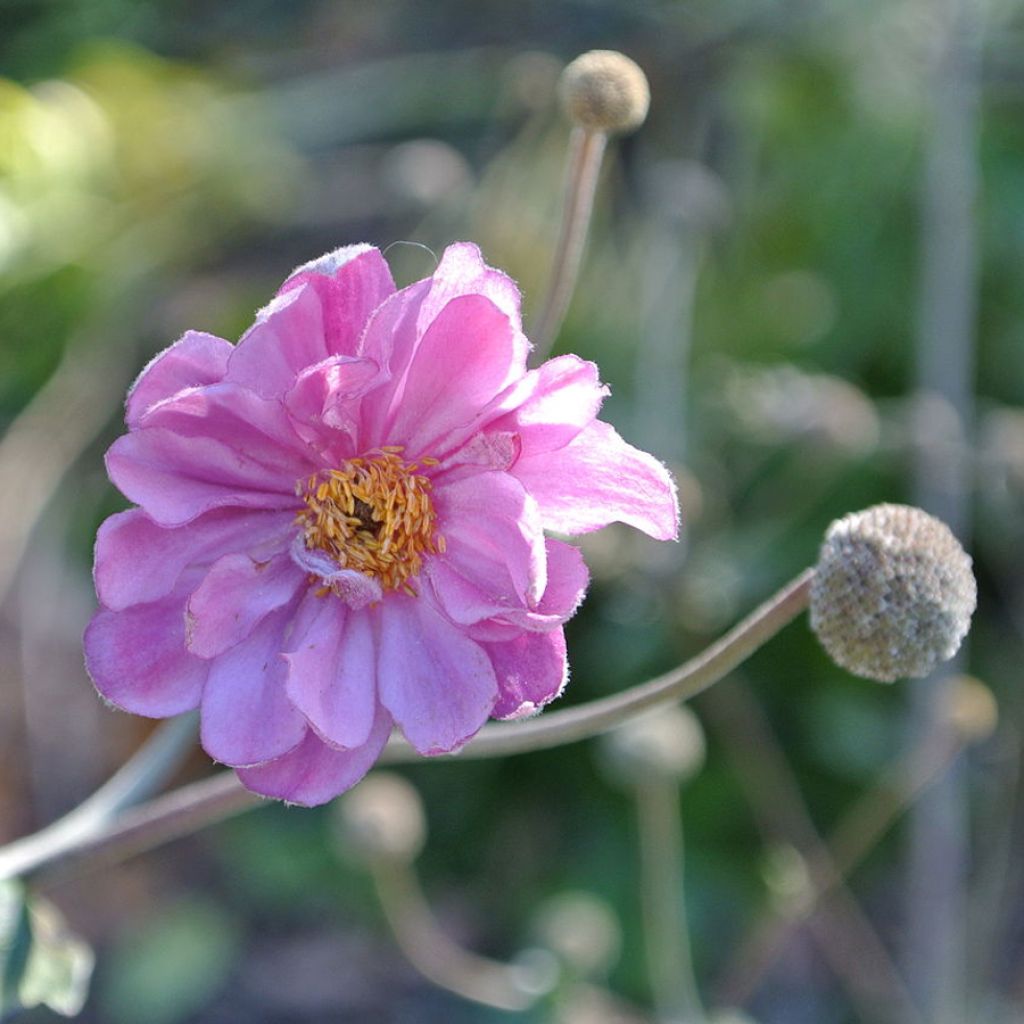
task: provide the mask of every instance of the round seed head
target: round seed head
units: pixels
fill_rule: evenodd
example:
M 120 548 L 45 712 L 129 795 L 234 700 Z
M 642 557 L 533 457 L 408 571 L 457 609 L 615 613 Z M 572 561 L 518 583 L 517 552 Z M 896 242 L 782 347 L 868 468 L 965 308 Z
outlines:
M 927 676 L 936 665 L 954 656 L 967 632 L 976 603 L 976 587 L 970 559 L 946 525 L 918 508 L 884 503 L 833 522 L 826 534 L 811 586 L 810 625 L 835 663 L 857 675 L 881 681 Z
M 609 772 L 616 781 L 628 786 L 640 784 L 654 775 L 683 782 L 696 775 L 703 765 L 706 745 L 702 728 L 695 714 L 687 707 L 681 705 L 655 708 L 636 717 L 608 733 L 603 742 L 603 754 Z
M 562 72 L 559 89 L 562 106 L 571 121 L 583 129 L 611 134 L 630 132 L 639 127 L 646 118 L 650 101 L 649 85 L 645 74 L 635 62 L 617 51 L 592 50 L 575 59 Z
M 364 860 L 385 857 L 406 862 L 412 861 L 421 850 L 426 838 L 426 822 L 422 803 L 416 790 L 402 777 L 392 773 L 378 772 L 370 775 L 356 787 L 342 797 L 339 803 L 341 835 L 346 846 Z

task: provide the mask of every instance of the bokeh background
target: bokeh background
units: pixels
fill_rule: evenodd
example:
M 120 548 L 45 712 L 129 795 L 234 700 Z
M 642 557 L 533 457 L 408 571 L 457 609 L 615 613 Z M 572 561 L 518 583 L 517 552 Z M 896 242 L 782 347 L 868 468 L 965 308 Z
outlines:
M 999 700 L 998 726 L 945 770 L 909 820 L 902 816 L 849 878 L 850 892 L 927 1020 L 1012 1022 L 1024 1018 L 1024 866 L 1019 769 L 1024 610 L 1024 8 L 1012 0 L 521 0 L 297 0 L 293 1 L 0 0 L 0 696 L 0 840 L 38 828 L 84 799 L 144 738 L 151 726 L 103 707 L 81 667 L 80 636 L 94 605 L 89 572 L 95 527 L 124 503 L 105 479 L 101 454 L 118 433 L 124 390 L 150 356 L 192 327 L 235 339 L 293 266 L 338 245 L 364 240 L 389 249 L 400 284 L 428 274 L 446 242 L 467 237 L 522 284 L 526 316 L 536 312 L 550 262 L 568 135 L 554 92 L 563 62 L 592 46 L 623 49 L 646 69 L 654 97 L 648 124 L 610 150 L 579 290 L 555 349 L 597 360 L 612 391 L 605 417 L 676 469 L 687 524 L 682 544 L 669 548 L 612 528 L 584 542 L 595 583 L 569 634 L 573 676 L 565 704 L 617 691 L 694 653 L 813 559 L 831 519 L 880 500 L 924 502 L 950 520 L 973 554 L 982 593 L 969 648 L 955 669 L 981 678 Z M 684 788 L 687 906 L 698 979 L 710 1006 L 739 1005 L 763 1024 L 901 1020 L 880 973 L 825 926 L 799 928 L 777 957 L 758 967 L 750 930 L 807 895 L 801 850 L 838 823 L 923 741 L 943 734 L 949 680 L 887 687 L 857 680 L 830 664 L 801 619 L 694 707 L 708 734 L 707 767 Z M 482 1022 L 514 1019 L 450 996 L 418 978 L 394 948 L 366 874 L 338 849 L 333 813 L 268 806 L 49 894 L 100 958 L 84 1021 L 111 1024 L 211 1022 Z M 403 770 L 425 799 L 431 838 L 418 864 L 430 899 L 450 935 L 503 959 L 534 943 L 536 912 L 562 892 L 584 889 L 610 904 L 624 939 L 606 983 L 642 1013 L 650 1006 L 639 898 L 635 805 L 603 770 L 598 745 L 590 743 L 494 762 L 430 763 Z M 198 752 L 179 781 L 211 771 Z M 518 1019 L 549 1021 L 545 1007 Z

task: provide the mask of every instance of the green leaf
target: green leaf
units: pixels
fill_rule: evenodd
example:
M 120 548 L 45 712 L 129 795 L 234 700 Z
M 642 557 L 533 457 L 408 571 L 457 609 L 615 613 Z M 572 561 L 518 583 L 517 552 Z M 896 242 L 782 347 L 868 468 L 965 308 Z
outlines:
M 74 1016 L 80 1012 L 86 999 L 94 963 L 93 952 L 87 944 L 69 931 L 61 915 L 53 905 L 40 897 L 28 894 L 18 882 L 0 882 L 0 1017 L 24 1009 L 45 1005 L 63 1016 Z

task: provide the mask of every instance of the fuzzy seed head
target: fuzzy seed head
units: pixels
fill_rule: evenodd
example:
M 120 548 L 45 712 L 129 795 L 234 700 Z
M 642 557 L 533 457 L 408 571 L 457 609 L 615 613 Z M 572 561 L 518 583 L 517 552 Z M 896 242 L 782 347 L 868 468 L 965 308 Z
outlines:
M 917 508 L 885 503 L 837 520 L 828 528 L 811 586 L 810 625 L 835 663 L 857 675 L 885 682 L 907 677 L 921 678 L 955 654 L 967 632 L 976 603 L 976 586 L 969 557 L 945 524 Z
M 650 102 L 649 85 L 644 72 L 634 61 L 617 51 L 592 50 L 575 59 L 562 72 L 559 89 L 563 109 L 574 124 L 586 130 L 611 134 L 631 132 L 640 126 L 646 118 Z
M 421 850 L 426 838 L 426 822 L 422 803 L 416 790 L 403 777 L 387 772 L 375 772 L 342 797 L 339 805 L 341 834 L 346 847 L 366 862 L 381 857 L 410 863 Z

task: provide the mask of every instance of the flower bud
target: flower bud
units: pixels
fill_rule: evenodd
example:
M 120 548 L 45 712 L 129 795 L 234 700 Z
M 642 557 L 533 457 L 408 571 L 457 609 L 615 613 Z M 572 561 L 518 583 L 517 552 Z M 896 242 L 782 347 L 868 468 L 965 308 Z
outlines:
M 603 752 L 610 774 L 622 784 L 631 786 L 641 784 L 652 777 L 670 778 L 682 782 L 696 775 L 702 767 L 705 754 L 705 739 L 700 723 L 695 714 L 685 706 L 656 707 L 612 730 L 604 739 Z
M 972 676 L 959 675 L 952 681 L 948 692 L 946 709 L 951 723 L 965 743 L 979 743 L 989 738 L 996 730 L 999 714 L 997 702 L 992 692 L 983 682 Z
M 619 957 L 622 939 L 620 926 L 614 913 L 606 902 L 585 892 L 566 892 L 551 899 L 540 909 L 535 927 L 539 940 L 578 976 L 588 977 L 607 971 Z
M 339 803 L 341 833 L 347 847 L 367 862 L 382 857 L 405 862 L 411 862 L 423 847 L 426 836 L 426 822 L 422 803 L 416 790 L 402 777 L 392 773 L 374 772 L 342 797 Z
M 625 133 L 637 129 L 646 118 L 650 101 L 649 85 L 645 74 L 635 62 L 617 51 L 592 50 L 575 59 L 562 72 L 559 89 L 562 106 L 570 120 L 579 127 L 592 132 Z
M 936 665 L 954 656 L 967 632 L 976 603 L 976 587 L 970 559 L 946 525 L 918 508 L 884 503 L 833 522 L 826 534 L 811 586 L 809 623 L 834 662 L 855 674 L 880 681 L 927 676 Z

